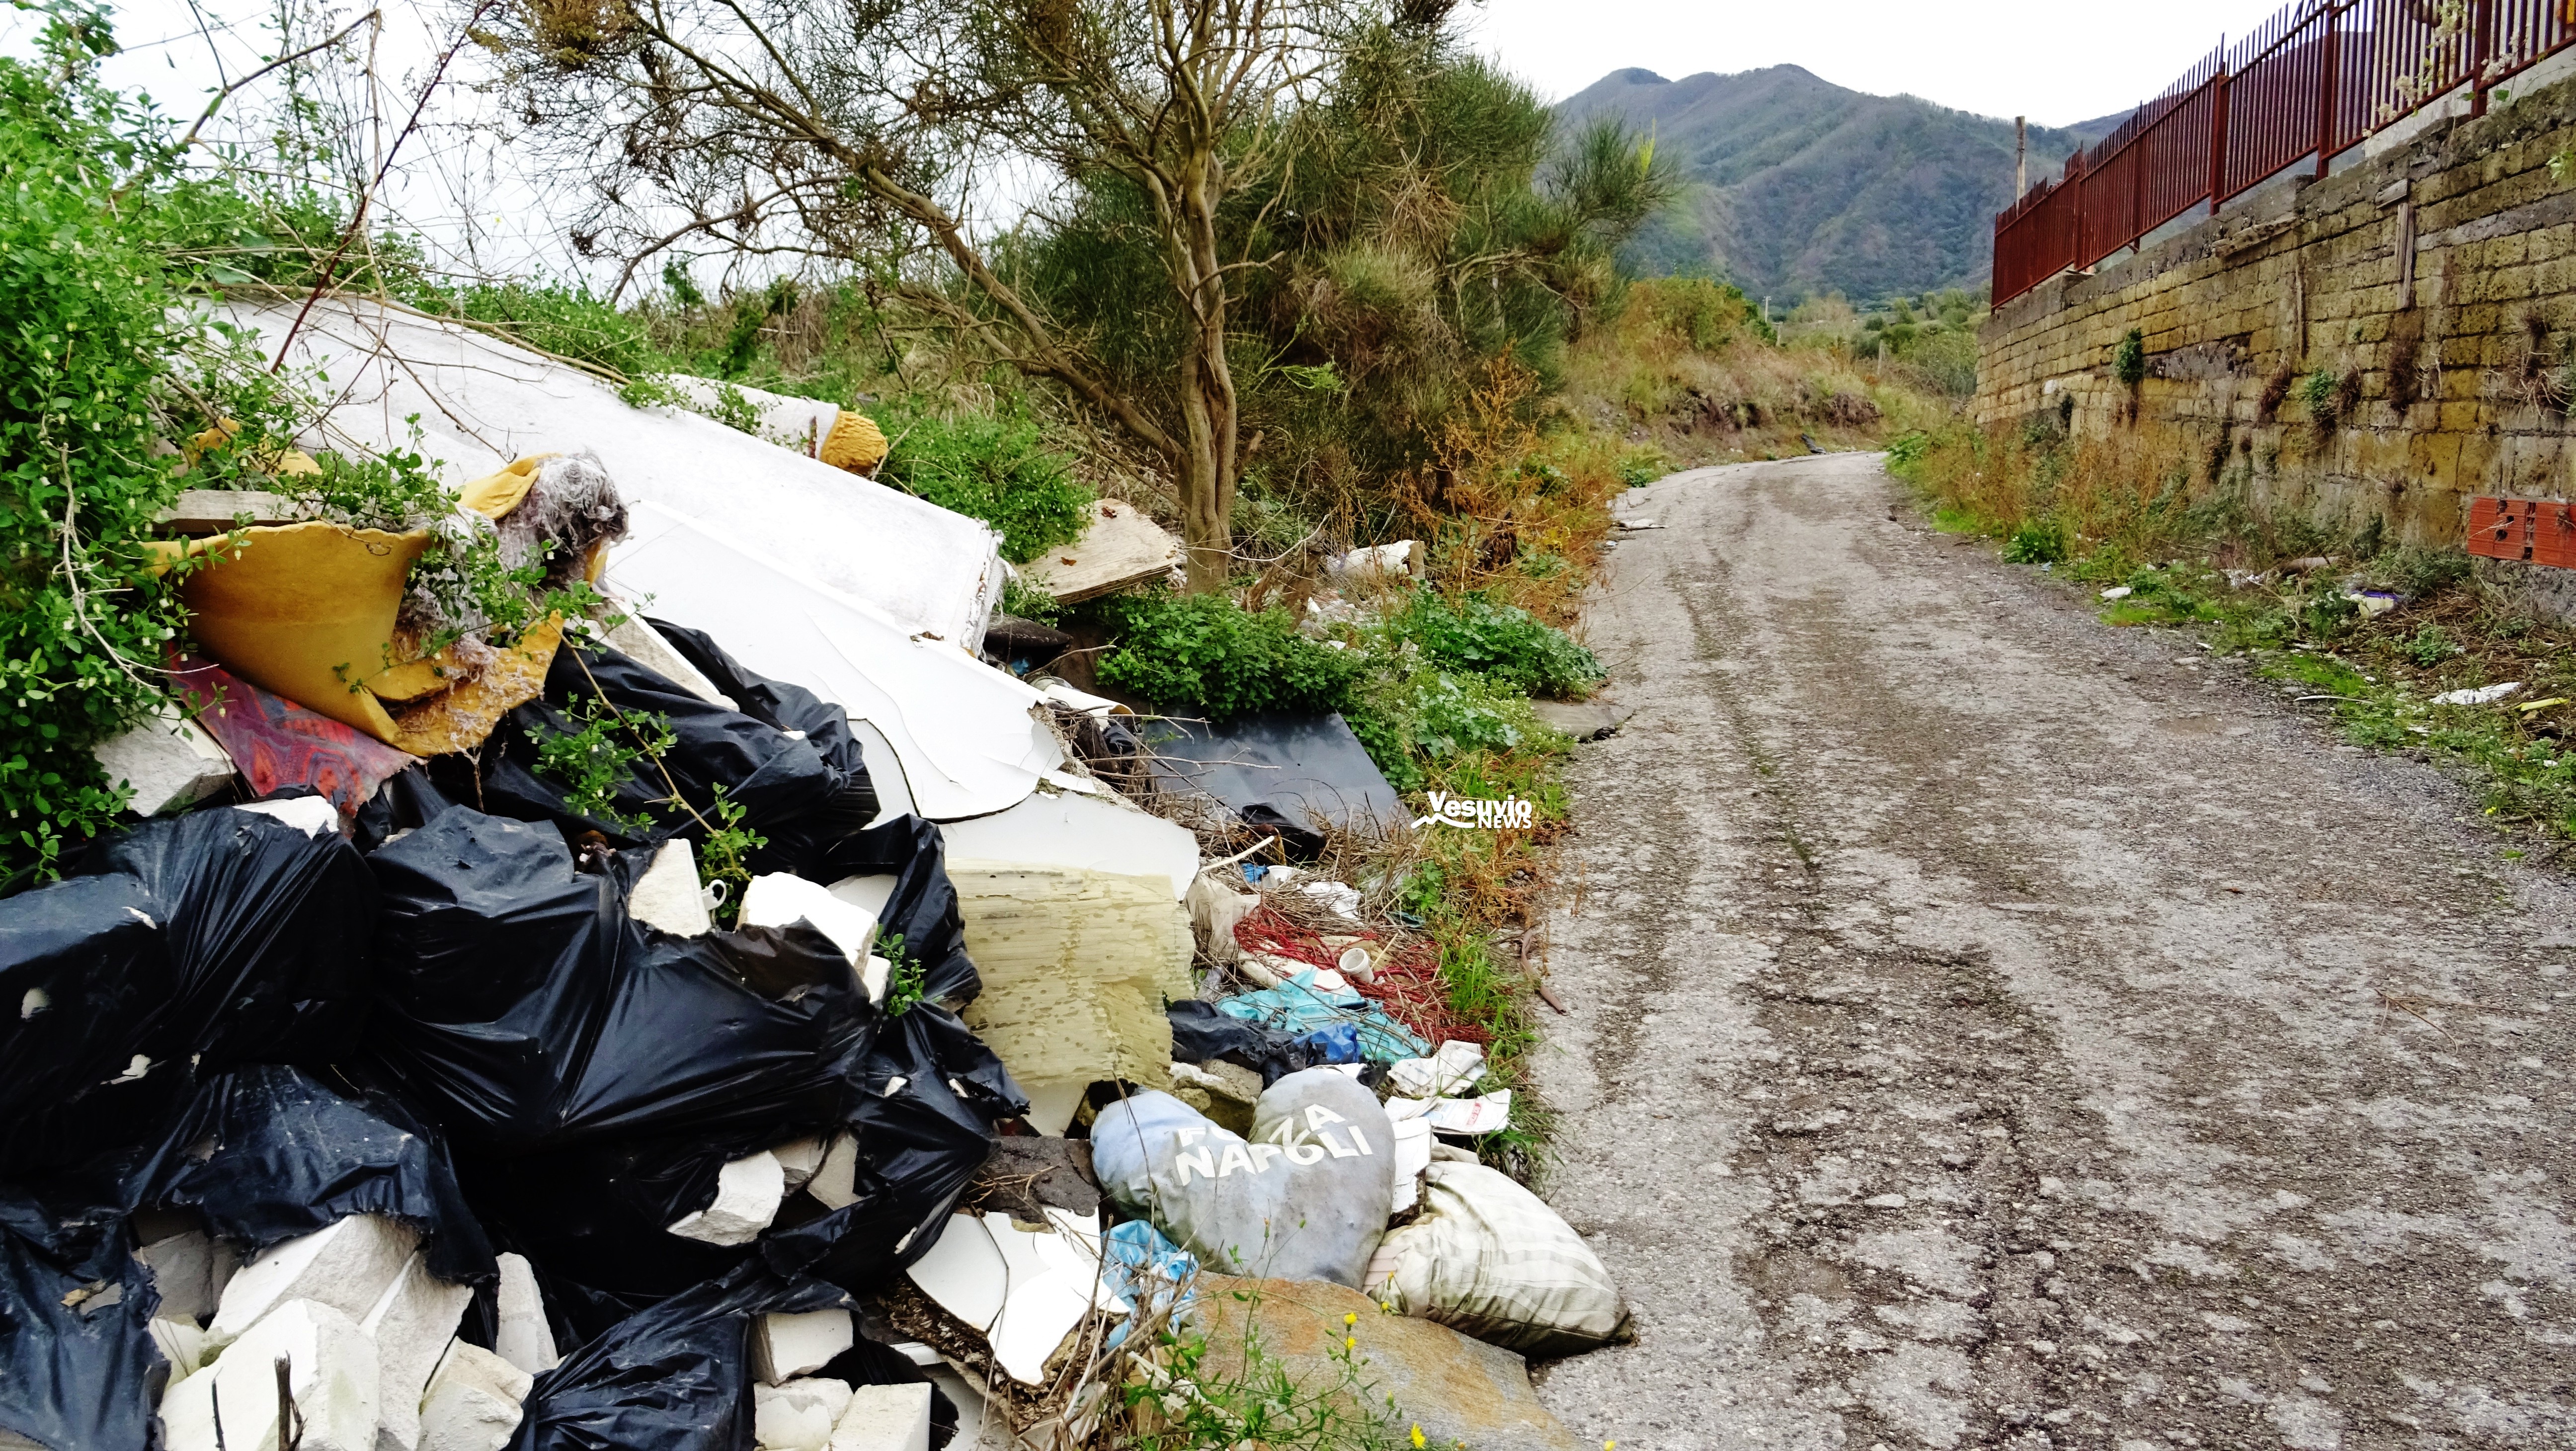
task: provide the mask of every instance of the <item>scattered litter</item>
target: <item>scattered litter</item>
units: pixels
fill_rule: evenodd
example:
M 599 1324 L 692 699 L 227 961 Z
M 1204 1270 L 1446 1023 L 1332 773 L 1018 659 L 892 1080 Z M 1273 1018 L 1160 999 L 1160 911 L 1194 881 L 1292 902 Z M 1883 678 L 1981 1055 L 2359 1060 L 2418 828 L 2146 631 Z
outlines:
M 984 1337 L 997 1364 L 1014 1379 L 1032 1387 L 1046 1383 L 1048 1365 L 1093 1308 L 1115 1309 L 1119 1302 L 1101 1273 L 1099 1226 L 1064 1210 L 1048 1209 L 1044 1228 L 1024 1228 L 1007 1214 L 959 1214 L 934 1248 L 906 1271 L 910 1281 L 958 1321 Z
M 1618 527 L 1624 530 L 1633 531 L 1659 529 L 1666 527 L 1652 518 L 1629 518 L 1615 521 Z
M 2134 589 L 2130 586 L 2123 585 L 2105 589 L 2100 592 L 2100 598 L 2105 601 L 2112 601 L 2126 598 L 2134 593 Z
M 2491 704 L 2502 700 L 2523 688 L 2520 682 L 2504 682 L 2483 687 L 2458 689 L 2432 696 L 2430 703 L 2436 705 L 2471 706 Z
M 1358 548 L 1328 559 L 1325 566 L 1328 574 L 1356 578 L 1422 578 L 1428 570 L 1428 549 L 1419 541 L 1406 540 Z
M 1627 1335 L 1631 1316 L 1608 1270 L 1574 1230 L 1549 1207 L 1510 1177 L 1480 1164 L 1435 1161 L 1427 1165 L 1421 1217 L 1386 1234 L 1371 1261 L 1366 1288 L 1404 1314 L 1427 1318 L 1496 1345 L 1541 1358 L 1574 1354 Z
M 1223 1013 L 1302 1037 L 1327 1028 L 1346 1025 L 1355 1031 L 1367 1061 L 1387 1063 L 1428 1054 L 1432 1046 L 1352 988 L 1325 990 L 1315 982 L 1318 969 L 1310 969 L 1277 986 L 1224 999 L 1217 1005 Z
M 2568 697 L 2552 697 L 2541 700 L 2525 703 L 2514 707 L 2518 712 L 2528 715 L 2547 708 L 2568 703 Z
M 2402 602 L 2403 597 L 2393 593 L 2381 591 L 2347 591 L 2340 597 L 2354 605 L 2362 618 L 2373 618 L 2393 612 Z
M 1501 1089 L 1473 1098 L 1444 1097 L 1424 1099 L 1390 1098 L 1385 1106 L 1391 1118 L 1419 1118 L 1429 1123 L 1435 1132 L 1455 1136 L 1478 1136 L 1502 1131 L 1508 1127 L 1512 1090 Z
M 153 717 L 98 746 L 93 752 L 111 782 L 124 782 L 133 789 L 129 809 L 147 817 L 188 807 L 227 787 L 235 774 L 235 763 L 211 735 L 165 706 Z
M 1482 1080 L 1486 1073 L 1485 1046 L 1479 1043 L 1454 1041 L 1445 1042 L 1429 1057 L 1400 1060 L 1390 1066 L 1389 1081 L 1394 1092 L 1412 1098 L 1426 1098 L 1456 1093 Z

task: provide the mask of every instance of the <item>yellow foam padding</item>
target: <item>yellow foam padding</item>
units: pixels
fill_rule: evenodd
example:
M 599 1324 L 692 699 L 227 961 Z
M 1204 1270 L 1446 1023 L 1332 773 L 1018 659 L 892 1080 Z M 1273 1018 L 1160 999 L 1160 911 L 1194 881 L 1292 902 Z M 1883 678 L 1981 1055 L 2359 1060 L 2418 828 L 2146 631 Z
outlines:
M 882 463 L 889 450 L 888 440 L 870 418 L 844 409 L 838 413 L 832 428 L 819 447 L 817 457 L 825 463 L 853 472 L 867 472 Z
M 554 613 L 525 632 L 514 646 L 502 651 L 476 678 L 434 695 L 420 705 L 405 710 L 397 721 L 398 734 L 391 744 L 411 754 L 425 757 L 471 748 L 485 739 L 501 716 L 542 693 L 550 664 L 562 640 L 563 616 Z
M 392 634 L 411 564 L 431 542 L 427 530 L 400 534 L 309 522 L 255 528 L 191 543 L 192 551 L 211 550 L 219 557 L 188 574 L 180 588 L 191 613 L 191 631 L 215 660 L 252 683 L 394 745 L 398 727 L 363 682 L 392 666 Z
M 495 522 L 509 514 L 522 502 L 535 481 L 539 465 L 557 454 L 546 453 L 520 458 L 500 471 L 469 483 L 460 491 L 463 506 Z

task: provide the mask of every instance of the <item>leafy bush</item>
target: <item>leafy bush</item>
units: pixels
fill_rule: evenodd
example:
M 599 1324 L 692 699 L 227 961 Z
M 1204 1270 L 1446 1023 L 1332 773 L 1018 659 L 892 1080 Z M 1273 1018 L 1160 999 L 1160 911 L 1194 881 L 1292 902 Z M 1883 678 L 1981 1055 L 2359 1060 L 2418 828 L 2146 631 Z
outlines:
M 1102 659 L 1098 673 L 1100 681 L 1166 710 L 1197 709 L 1217 720 L 1263 710 L 1337 711 L 1344 707 L 1361 665 L 1356 652 L 1332 648 L 1299 634 L 1294 619 L 1284 610 L 1249 612 L 1221 593 L 1181 596 L 1161 592 L 1113 598 L 1102 611 L 1118 637 L 1117 647 Z
M 1618 462 L 1617 471 L 1622 482 L 1632 488 L 1649 485 L 1673 471 L 1672 460 L 1661 448 L 1646 446 L 1625 451 Z
M 2146 356 L 2142 331 L 2132 328 L 2124 335 L 2114 348 L 2113 371 L 2116 379 L 2123 387 L 2136 388 L 2146 376 Z
M 2055 521 L 2043 519 L 2021 524 L 2013 530 L 2007 540 L 2003 556 L 2006 561 L 2015 563 L 2044 564 L 2060 562 L 2069 557 L 2064 527 Z
M 1606 673 L 1591 652 L 1523 610 L 1470 595 L 1453 603 L 1432 590 L 1419 590 L 1389 625 L 1398 639 L 1412 643 L 1434 664 L 1487 676 L 1531 695 L 1561 697 L 1589 688 Z
M 619 372 L 629 377 L 681 370 L 654 344 L 644 323 L 579 285 L 512 281 L 449 287 L 425 284 L 406 289 L 407 299 L 420 310 L 488 324 L 536 350 Z
M 926 500 L 991 525 L 1003 535 L 1002 554 L 1014 564 L 1028 563 L 1047 549 L 1075 541 L 1089 522 L 1093 494 L 1070 475 L 1067 459 L 1045 447 L 1038 426 L 1028 419 L 979 414 L 945 417 L 936 414 L 890 412 L 878 419 L 893 444 L 878 478 Z

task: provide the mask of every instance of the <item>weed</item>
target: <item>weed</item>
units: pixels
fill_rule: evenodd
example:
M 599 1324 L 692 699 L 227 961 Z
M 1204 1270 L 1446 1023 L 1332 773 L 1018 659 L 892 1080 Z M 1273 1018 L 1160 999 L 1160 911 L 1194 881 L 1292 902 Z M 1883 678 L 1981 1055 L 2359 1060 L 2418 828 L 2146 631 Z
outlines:
M 2401 653 L 2421 667 L 2430 668 L 2462 653 L 2464 649 L 2438 624 L 2426 623 L 2412 636 L 2397 647 Z
M 1000 608 L 1003 613 L 1019 619 L 1052 626 L 1064 616 L 1065 608 L 1053 596 L 1014 577 L 1006 578 Z
M 2115 379 L 2125 388 L 2135 389 L 2142 384 L 2147 372 L 2147 358 L 2142 331 L 2132 327 L 2115 345 L 2112 362 Z
M 1118 635 L 1117 645 L 1099 664 L 1099 680 L 1164 709 L 1197 709 L 1220 721 L 1258 709 L 1338 710 L 1345 702 L 1360 665 L 1354 652 L 1334 649 L 1300 634 L 1286 610 L 1247 611 L 1222 592 L 1188 596 L 1159 592 L 1113 598 L 1101 611 Z
M 892 444 L 878 478 L 929 501 L 990 524 L 1003 535 L 1002 554 L 1014 564 L 1026 564 L 1048 549 L 1074 542 L 1090 522 L 1093 493 L 1072 477 L 1067 459 L 1046 446 L 1034 420 L 985 414 L 946 415 L 890 410 L 879 419 Z
M 889 1015 L 900 1016 L 923 1001 L 926 967 L 919 959 L 907 952 L 903 934 L 882 929 L 872 951 L 874 955 L 884 958 L 889 965 L 888 986 L 884 1009 Z
M 2067 556 L 2067 542 L 2063 526 L 2053 520 L 2040 519 L 2017 525 L 2008 536 L 2003 555 L 2007 562 L 2031 564 L 2050 564 L 2063 561 Z
M 1563 697 L 1587 690 L 1604 675 L 1597 659 L 1563 632 L 1510 605 L 1498 604 L 1476 592 L 1453 601 L 1430 589 L 1420 589 L 1389 624 L 1394 641 L 1415 645 L 1432 663 L 1474 672 L 1533 695 Z
M 627 785 L 637 780 L 636 761 L 648 755 L 656 755 L 678 743 L 666 717 L 655 715 L 624 716 L 602 700 L 590 704 L 577 694 L 568 697 L 562 714 L 581 725 L 575 732 L 539 726 L 531 731 L 539 772 L 565 788 L 565 808 L 576 816 L 633 834 L 649 830 L 654 823 L 648 814 L 621 810 L 618 804 Z
M 2337 405 L 2343 386 L 2341 379 L 2330 370 L 2318 369 L 2299 379 L 2296 386 L 2296 394 L 2309 419 L 2320 434 L 2332 432 L 2338 423 Z

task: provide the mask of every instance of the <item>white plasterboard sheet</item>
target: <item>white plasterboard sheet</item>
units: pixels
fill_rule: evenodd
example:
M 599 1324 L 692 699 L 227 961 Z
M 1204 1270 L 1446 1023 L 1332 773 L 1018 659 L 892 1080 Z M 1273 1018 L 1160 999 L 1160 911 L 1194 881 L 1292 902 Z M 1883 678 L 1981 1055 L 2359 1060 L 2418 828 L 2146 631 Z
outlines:
M 755 673 L 799 684 L 874 726 L 899 760 L 916 812 L 935 821 L 985 815 L 1016 805 L 1065 760 L 1061 744 L 1032 711 L 1042 699 L 1033 688 L 944 644 L 913 638 L 875 612 L 713 525 L 649 502 L 630 508 L 631 535 L 610 554 L 609 581 L 626 599 L 649 597 L 655 615 L 708 633 Z
M 288 357 L 289 370 L 319 369 L 336 404 L 305 441 L 315 448 L 412 446 L 408 416 L 418 414 L 422 454 L 443 462 L 451 482 L 471 480 L 532 452 L 594 450 L 628 501 L 648 500 L 732 527 L 756 546 L 886 615 L 907 632 L 928 632 L 972 652 L 1005 579 L 995 532 L 974 520 L 674 407 L 631 408 L 602 380 L 462 325 L 355 298 L 317 301 L 298 331 Z M 227 303 L 221 313 L 261 334 L 272 357 L 303 301 Z
M 1182 899 L 1199 869 L 1198 839 L 1187 829 L 1116 801 L 1100 797 L 1040 792 L 996 815 L 943 823 L 941 829 L 948 859 L 1062 866 L 1137 876 L 1162 875 L 1172 879 L 1174 900 Z

